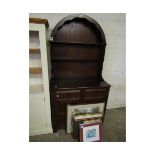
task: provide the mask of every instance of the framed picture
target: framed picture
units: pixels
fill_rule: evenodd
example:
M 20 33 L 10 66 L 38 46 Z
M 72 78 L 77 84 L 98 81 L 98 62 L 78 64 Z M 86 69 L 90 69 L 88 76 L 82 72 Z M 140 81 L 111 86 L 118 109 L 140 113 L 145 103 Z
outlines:
M 98 112 L 103 113 L 103 108 L 104 110 L 105 103 L 98 103 L 96 104 L 89 104 L 83 105 L 85 104 L 81 105 L 67 105 L 67 133 L 72 133 L 72 120 L 73 114 L 74 116 L 77 112 L 80 113 L 78 112 L 83 113 L 90 113 L 95 110 L 98 110 Z
M 102 123 L 101 121 L 99 122 L 88 124 L 80 124 L 80 141 L 83 142 L 102 142 Z

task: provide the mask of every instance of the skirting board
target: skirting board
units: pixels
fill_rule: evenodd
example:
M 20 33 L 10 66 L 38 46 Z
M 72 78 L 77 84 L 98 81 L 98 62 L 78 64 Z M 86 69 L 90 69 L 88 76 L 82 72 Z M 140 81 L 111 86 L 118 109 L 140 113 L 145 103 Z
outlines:
M 38 135 L 51 133 L 52 135 L 53 131 L 50 127 L 50 129 L 40 130 L 32 131 L 30 132 L 30 136 L 33 136 Z
M 118 104 L 109 104 L 108 102 L 107 106 L 106 110 L 107 109 L 119 108 L 126 107 L 126 104 L 120 104 L 122 103 Z

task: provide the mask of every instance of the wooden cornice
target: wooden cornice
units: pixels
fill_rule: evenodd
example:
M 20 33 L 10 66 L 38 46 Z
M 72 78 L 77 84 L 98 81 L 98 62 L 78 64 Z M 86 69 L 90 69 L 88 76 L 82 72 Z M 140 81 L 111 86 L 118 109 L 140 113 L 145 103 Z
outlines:
M 49 27 L 49 24 L 47 19 L 37 18 L 29 18 L 29 23 L 41 24 L 45 24 L 46 27 Z

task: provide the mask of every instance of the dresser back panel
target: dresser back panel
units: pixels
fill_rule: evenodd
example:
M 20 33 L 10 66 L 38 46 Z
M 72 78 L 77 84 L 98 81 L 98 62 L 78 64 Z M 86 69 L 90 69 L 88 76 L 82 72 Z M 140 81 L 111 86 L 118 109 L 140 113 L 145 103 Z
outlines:
M 53 69 L 52 67 L 53 76 L 55 79 L 70 78 L 97 78 L 97 74 L 98 68 L 99 63 L 93 62 L 95 63 L 87 62 L 53 62 Z
M 89 43 L 94 43 L 101 42 L 102 40 L 100 34 L 94 25 L 87 21 L 88 20 L 82 19 L 75 19 L 71 21 L 66 21 L 62 27 L 60 27 L 55 38 L 54 37 L 55 41 L 74 42 L 78 42 Z
M 86 61 L 100 61 L 102 50 L 101 52 L 102 48 L 100 47 L 93 47 L 79 46 L 73 45 L 75 46 L 71 46 L 67 45 L 69 46 L 55 46 L 51 47 L 51 54 L 52 52 L 51 59 L 54 61 L 59 60 L 59 61 L 63 60 L 70 61 L 68 60 L 83 61 L 81 60 Z

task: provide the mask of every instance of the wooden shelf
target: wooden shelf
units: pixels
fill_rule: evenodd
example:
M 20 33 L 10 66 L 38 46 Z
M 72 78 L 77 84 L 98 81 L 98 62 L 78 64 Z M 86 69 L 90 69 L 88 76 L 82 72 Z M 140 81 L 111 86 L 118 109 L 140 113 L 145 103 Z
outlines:
M 38 84 L 36 85 L 29 85 L 29 93 L 39 93 L 44 92 L 43 88 L 43 84 Z
M 42 74 L 42 68 L 40 67 L 37 67 L 33 68 L 29 68 L 29 74 Z
M 79 59 L 67 59 L 63 58 L 65 59 L 61 58 L 57 59 L 59 58 L 53 59 L 55 58 L 51 59 L 53 62 L 58 62 L 56 61 L 61 62 L 84 62 L 82 63 L 86 62 L 84 63 L 91 62 L 96 62 L 96 63 L 100 61 L 98 60 L 97 60 L 93 59 L 95 60 L 91 59 L 87 60 Z
M 30 48 L 29 51 L 29 53 L 34 54 L 39 54 L 40 53 L 40 49 L 38 48 Z
M 86 46 L 91 47 L 89 46 L 94 47 L 99 47 L 106 46 L 106 44 L 98 43 L 89 43 L 75 42 L 62 42 L 50 41 L 52 45 L 66 45 L 79 46 Z

